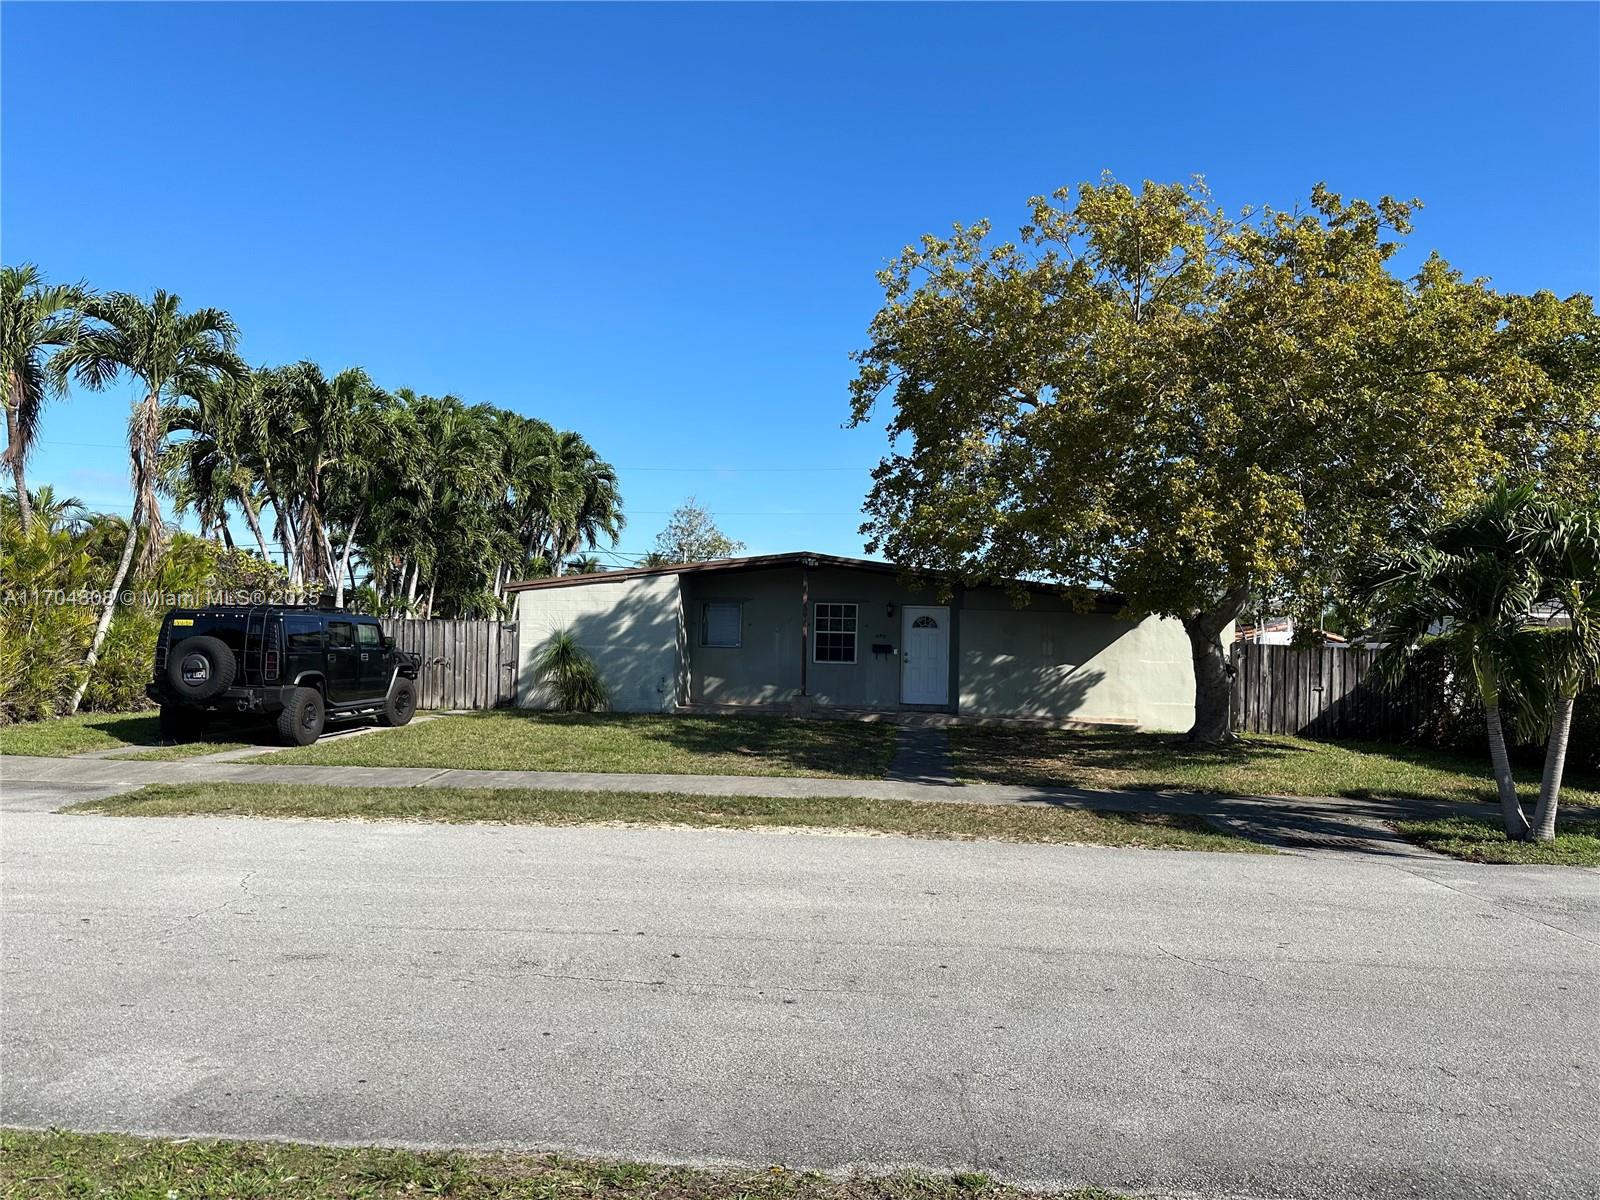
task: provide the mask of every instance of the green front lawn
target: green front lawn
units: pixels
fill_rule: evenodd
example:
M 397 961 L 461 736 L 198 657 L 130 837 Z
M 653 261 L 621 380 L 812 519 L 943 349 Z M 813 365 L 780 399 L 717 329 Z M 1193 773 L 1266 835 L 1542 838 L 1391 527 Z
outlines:
M 126 816 L 216 815 L 250 817 L 413 820 L 444 822 L 548 825 L 627 824 L 739 829 L 762 828 L 843 830 L 931 838 L 1098 845 L 1160 849 L 1273 853 L 1256 842 L 1211 828 L 1202 818 L 1184 815 L 1099 812 L 1043 806 L 996 806 L 851 798 L 709 797 L 662 793 L 612 793 L 526 789 L 375 788 L 230 784 L 153 784 L 132 793 L 76 804 L 66 811 Z
M 62 757 L 92 751 L 156 746 L 159 740 L 158 719 L 154 712 L 139 713 L 87 713 L 74 716 L 0 726 L 0 753 L 31 756 Z
M 231 1141 L 146 1139 L 117 1134 L 0 1131 L 0 1196 L 10 1200 L 65 1200 L 80 1197 L 117 1197 L 126 1200 L 169 1200 L 210 1197 L 238 1200 L 412 1200 L 418 1196 L 454 1200 L 622 1200 L 660 1197 L 666 1200 L 967 1200 L 979 1196 L 1002 1200 L 1119 1200 L 1114 1194 L 1096 1189 L 1052 1193 L 1026 1192 L 999 1185 L 980 1174 L 936 1175 L 917 1173 L 839 1178 L 781 1168 L 694 1168 L 538 1154 L 420 1152 L 385 1148 L 330 1148 L 296 1144 Z
M 1459 859 L 1483 863 L 1600 866 L 1600 818 L 1585 810 L 1577 814 L 1558 816 L 1557 835 L 1553 842 L 1510 841 L 1506 836 L 1503 825 L 1495 821 L 1459 816 L 1423 821 L 1395 821 L 1392 826 L 1404 837 L 1430 850 Z
M 181 759 L 254 745 L 280 746 L 274 724 L 260 720 L 213 718 L 205 739 L 164 747 L 160 746 L 159 721 L 155 712 L 140 713 L 88 713 L 69 717 L 0 726 L 0 753 L 25 756 L 64 757 L 94 751 L 127 750 L 117 758 L 165 760 Z
M 1497 798 L 1487 759 L 1411 746 L 1348 742 L 1339 743 L 1250 734 L 1221 747 L 1189 744 L 1170 734 L 978 727 L 952 728 L 951 747 L 958 777 L 966 781 L 1098 789 L 1139 789 L 1249 795 L 1315 796 L 1495 803 Z M 1562 796 L 1564 805 L 1600 805 L 1600 780 L 1569 772 Z M 1537 798 L 1538 770 L 1522 768 L 1518 771 L 1519 788 L 1529 809 Z
M 623 714 L 560 714 L 515 710 L 499 710 L 439 719 L 395 731 L 273 755 L 272 763 L 623 773 L 705 774 L 879 778 L 887 771 L 897 733 L 893 726 L 864 722 L 729 716 L 708 717 Z

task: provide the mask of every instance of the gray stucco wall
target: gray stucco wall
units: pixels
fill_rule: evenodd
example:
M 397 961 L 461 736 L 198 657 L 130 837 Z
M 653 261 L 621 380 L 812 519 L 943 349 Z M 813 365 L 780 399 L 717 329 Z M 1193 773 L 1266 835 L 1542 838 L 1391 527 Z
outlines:
M 765 704 L 789 702 L 800 693 L 802 587 L 800 569 L 790 568 L 737 574 L 685 576 L 684 599 L 688 625 L 690 702 L 716 704 Z M 820 567 L 810 572 L 810 602 L 844 602 L 858 605 L 857 661 L 853 664 L 807 662 L 807 692 L 818 706 L 893 708 L 900 704 L 900 661 L 897 655 L 875 657 L 869 648 L 876 642 L 900 648 L 900 605 L 936 602 L 931 594 L 907 591 L 890 574 Z M 744 644 L 739 649 L 701 646 L 701 605 L 710 600 L 741 602 Z M 889 616 L 886 605 L 895 604 L 896 614 Z
M 961 712 L 965 714 L 1131 721 L 1152 730 L 1185 730 L 1193 722 L 1193 668 L 1187 636 L 1179 622 L 1155 617 L 1135 622 L 1108 615 L 1074 612 L 1054 597 L 1038 597 L 1019 610 L 997 588 L 968 591 L 961 616 Z
M 522 592 L 518 602 L 523 664 L 522 693 L 533 708 L 548 703 L 531 684 L 531 663 L 554 629 L 568 628 L 596 661 L 612 692 L 615 711 L 671 711 L 678 703 L 784 705 L 799 697 L 801 682 L 801 572 L 797 567 L 770 570 L 655 576 Z M 1193 674 L 1187 639 L 1179 622 L 1167 620 L 1126 621 L 1109 615 L 1075 612 L 1054 596 L 1038 595 L 1020 609 L 1000 589 L 978 588 L 953 601 L 960 714 L 1132 722 L 1153 730 L 1186 730 L 1193 720 Z M 858 605 L 858 660 L 852 664 L 807 662 L 807 691 L 816 707 L 901 708 L 902 609 L 908 604 L 941 604 L 935 594 L 906 589 L 889 573 L 820 567 L 810 573 L 809 600 Z M 741 603 L 742 645 L 728 648 L 701 645 L 702 605 L 713 600 Z M 894 655 L 873 656 L 875 641 L 894 646 Z
M 517 604 L 520 638 L 521 673 L 519 690 L 524 707 L 549 707 L 549 699 L 533 681 L 533 664 L 554 631 L 568 629 L 595 661 L 612 694 L 612 710 L 622 712 L 672 711 L 682 694 L 683 644 L 685 637 L 679 577 L 667 575 L 520 592 Z

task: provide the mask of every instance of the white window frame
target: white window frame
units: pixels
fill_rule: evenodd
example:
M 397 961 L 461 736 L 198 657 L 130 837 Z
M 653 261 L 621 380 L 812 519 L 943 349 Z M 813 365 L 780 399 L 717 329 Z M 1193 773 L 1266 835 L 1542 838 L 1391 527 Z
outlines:
M 859 604 L 855 602 L 831 601 L 813 601 L 811 636 L 811 660 L 813 664 L 825 666 L 832 665 L 855 665 L 859 658 L 859 639 L 860 631 Z M 818 657 L 821 611 L 825 607 L 850 610 L 848 616 L 855 626 L 849 633 L 851 640 L 851 657 L 847 659 L 834 658 L 822 659 Z M 845 619 L 846 614 L 840 613 L 836 619 Z M 841 633 L 844 631 L 827 631 L 831 633 Z
M 743 602 L 731 600 L 702 600 L 699 645 L 705 648 L 742 648 L 743 618 Z M 710 630 L 709 610 L 712 605 L 721 605 L 737 609 L 737 640 L 732 643 L 715 643 L 708 640 Z

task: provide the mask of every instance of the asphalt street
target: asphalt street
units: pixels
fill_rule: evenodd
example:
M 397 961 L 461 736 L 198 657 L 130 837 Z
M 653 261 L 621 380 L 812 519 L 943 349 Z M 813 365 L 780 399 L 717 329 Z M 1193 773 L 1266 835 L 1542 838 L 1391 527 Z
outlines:
M 1015 1181 L 1270 1197 L 1595 1197 L 1600 1171 L 1596 1037 L 1600 998 L 1600 877 L 1594 872 L 1338 855 L 1271 857 L 749 832 L 95 817 L 47 812 L 50 788 L 10 793 L 0 827 L 3 930 L 2 1120 L 9 1124 L 364 1143 L 540 1147 L 662 1160 L 981 1170 Z

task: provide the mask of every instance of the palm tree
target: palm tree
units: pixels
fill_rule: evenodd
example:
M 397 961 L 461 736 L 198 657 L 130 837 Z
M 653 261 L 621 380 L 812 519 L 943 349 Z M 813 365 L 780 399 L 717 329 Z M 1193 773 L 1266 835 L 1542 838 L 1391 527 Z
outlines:
M 89 514 L 81 499 L 69 496 L 58 496 L 51 485 L 43 485 L 30 494 L 30 504 L 35 520 L 51 533 L 64 532 L 75 535 L 82 532 L 89 524 Z
M 236 505 L 244 516 L 263 560 L 270 560 L 259 520 L 263 492 L 246 448 L 252 444 L 246 424 L 248 406 L 255 387 L 254 379 L 226 377 L 207 381 L 166 408 L 163 421 L 167 435 L 186 433 L 188 437 L 167 443 L 157 460 L 160 489 L 173 499 L 178 513 L 196 512 L 202 535 L 218 532 L 227 546 L 234 545 L 228 523 L 228 505 Z
M 1387 644 L 1377 663 L 1385 677 L 1396 680 L 1420 644 L 1431 635 L 1444 644 L 1475 684 L 1484 707 L 1490 753 L 1506 834 L 1513 839 L 1526 839 L 1531 829 L 1518 799 L 1507 748 L 1505 719 L 1527 732 L 1538 724 L 1541 635 L 1534 613 L 1551 592 L 1546 570 L 1551 558 L 1552 506 L 1529 485 L 1513 488 L 1501 485 L 1472 510 L 1433 529 L 1415 549 L 1392 560 L 1368 585 L 1368 596 L 1382 619 L 1377 639 Z
M 218 308 L 203 308 L 184 314 L 179 297 L 157 289 L 149 301 L 125 292 L 88 299 L 82 308 L 89 321 L 70 345 L 58 353 L 59 370 L 70 372 L 90 387 L 101 388 L 125 371 L 139 381 L 143 395 L 135 404 L 128 430 L 134 501 L 121 557 L 106 597 L 69 713 L 77 711 L 116 607 L 116 602 L 132 566 L 141 527 L 146 533 L 141 568 L 149 568 L 158 558 L 165 534 L 157 493 L 159 449 L 164 438 L 162 407 L 218 378 L 244 376 L 245 370 L 235 354 L 238 332 L 229 315 Z
M 1544 693 L 1550 723 L 1546 754 L 1532 833 L 1534 840 L 1553 840 L 1574 708 L 1580 692 L 1600 681 L 1600 529 L 1600 509 L 1574 510 L 1551 506 L 1552 526 L 1547 530 L 1545 573 L 1550 582 L 1555 616 L 1565 618 L 1566 628 L 1554 628 L 1545 634 Z
M 6 388 L 4 399 L 8 445 L 1 459 L 11 470 L 22 529 L 29 528 L 32 518 L 25 478 L 25 464 L 36 441 L 41 411 L 48 398 L 61 396 L 65 389 L 65 375 L 60 369 L 60 350 L 70 346 L 81 330 L 85 289 L 77 285 L 45 285 L 35 264 L 0 267 L 0 361 Z

